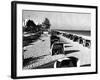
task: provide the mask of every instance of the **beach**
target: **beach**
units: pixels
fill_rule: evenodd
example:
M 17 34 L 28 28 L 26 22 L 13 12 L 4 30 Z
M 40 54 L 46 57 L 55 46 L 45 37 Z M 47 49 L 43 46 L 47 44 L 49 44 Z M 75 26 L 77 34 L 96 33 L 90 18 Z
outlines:
M 60 37 L 60 42 L 64 42 L 65 43 L 64 46 L 71 46 L 69 47 L 64 48 L 65 54 L 60 54 L 52 56 L 52 53 L 50 47 L 50 35 L 48 35 L 42 34 L 40 38 L 40 39 L 35 42 L 31 43 L 31 45 L 24 47 L 24 50 L 27 50 L 23 53 L 24 55 L 24 60 L 28 60 L 26 66 L 25 64 L 24 69 L 30 69 L 45 68 L 53 68 L 54 64 L 54 62 L 62 58 L 64 58 L 72 56 L 77 57 L 80 62 L 80 65 L 91 64 L 91 48 L 83 47 L 83 45 L 82 45 L 77 42 L 73 42 L 72 40 L 68 39 L 61 35 L 58 35 L 59 39 Z

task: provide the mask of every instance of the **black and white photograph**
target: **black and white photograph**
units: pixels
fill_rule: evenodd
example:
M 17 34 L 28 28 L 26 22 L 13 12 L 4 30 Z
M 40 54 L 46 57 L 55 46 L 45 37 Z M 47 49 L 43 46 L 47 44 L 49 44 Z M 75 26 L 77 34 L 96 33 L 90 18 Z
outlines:
M 96 8 L 95 6 L 86 6 L 68 5 L 64 6 L 59 4 L 48 4 L 48 5 L 40 3 L 29 3 L 31 4 L 26 3 L 22 3 L 18 4 L 17 2 L 16 17 L 16 21 L 17 36 L 16 45 L 17 50 L 16 55 L 16 72 L 17 72 L 16 76 L 20 77 L 29 76 L 42 76 L 49 75 L 70 74 L 74 74 L 93 73 L 91 72 L 96 73 L 96 64 L 97 66 L 96 57 L 97 53 L 96 52 Z
M 23 27 L 22 25 L 23 31 L 23 69 L 33 69 L 52 68 L 61 68 L 80 67 L 84 67 L 91 66 L 91 14 L 89 13 L 85 13 L 65 12 L 53 12 L 47 11 L 49 12 L 43 11 L 39 11 L 23 10 Z

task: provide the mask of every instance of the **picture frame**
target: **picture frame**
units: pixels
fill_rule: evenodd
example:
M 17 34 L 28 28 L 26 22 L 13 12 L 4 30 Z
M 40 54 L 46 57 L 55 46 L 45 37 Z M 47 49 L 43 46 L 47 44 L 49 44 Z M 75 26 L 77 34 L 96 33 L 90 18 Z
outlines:
M 59 76 L 77 75 L 92 74 L 97 74 L 98 68 L 97 69 L 98 64 L 97 57 L 97 48 L 98 40 L 97 42 L 98 25 L 97 27 L 98 21 L 98 7 L 96 6 L 83 5 L 65 4 L 52 3 L 32 2 L 16 1 L 12 1 L 11 4 L 11 78 L 15 79 L 26 78 L 46 77 Z M 85 35 L 89 34 L 89 38 L 80 34 L 79 35 L 80 31 L 83 35 L 82 30 L 85 31 Z M 66 52 L 65 51 L 66 47 L 73 47 L 71 48 L 66 48 L 70 50 Z M 53 41 L 56 36 L 57 43 L 53 42 Z M 47 36 L 49 40 L 45 39 L 44 40 L 44 36 Z M 66 41 L 69 41 L 68 46 L 66 42 Z M 63 67 L 61 68 L 62 65 L 68 67 Z M 87 64 L 82 65 L 80 64 L 85 63 Z M 43 42 L 37 42 L 38 40 Z M 56 46 L 56 49 L 54 49 L 54 46 Z M 33 26 L 37 26 L 35 27 L 33 29 Z M 65 28 L 67 27 L 65 26 L 71 26 L 69 27 Z M 74 53 L 72 54 L 70 56 L 70 53 Z M 65 62 L 62 64 L 63 60 Z M 81 26 L 82 27 L 77 27 L 77 26 Z M 76 32 L 74 31 L 72 30 L 76 30 Z M 41 52 L 41 54 L 37 53 Z M 83 58 L 81 57 L 86 56 Z M 68 40 L 65 39 L 68 38 Z M 53 67 L 50 66 L 53 65 Z M 47 35 L 49 34 L 50 36 Z M 81 50 L 76 50 L 79 49 Z M 70 64 L 65 64 L 68 63 Z

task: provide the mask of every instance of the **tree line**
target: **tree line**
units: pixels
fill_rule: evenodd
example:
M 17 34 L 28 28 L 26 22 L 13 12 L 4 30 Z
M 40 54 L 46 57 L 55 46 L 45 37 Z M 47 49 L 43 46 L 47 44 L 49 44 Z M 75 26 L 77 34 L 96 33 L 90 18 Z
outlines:
M 44 30 L 46 30 L 50 29 L 51 24 L 50 23 L 49 19 L 48 18 L 44 18 L 46 19 L 41 23 L 43 24 L 40 24 L 36 25 L 33 20 L 31 20 L 29 19 L 26 23 L 26 24 L 23 28 L 23 30 L 24 32 L 33 33 Z

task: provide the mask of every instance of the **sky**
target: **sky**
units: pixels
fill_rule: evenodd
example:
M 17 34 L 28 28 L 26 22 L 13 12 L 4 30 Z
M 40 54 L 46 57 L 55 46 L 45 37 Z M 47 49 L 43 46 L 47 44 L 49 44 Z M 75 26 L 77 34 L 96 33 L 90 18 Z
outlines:
M 46 18 L 48 18 L 51 24 L 51 27 L 49 28 L 53 29 L 57 29 L 70 30 L 90 30 L 91 28 L 91 14 L 87 13 L 79 13 L 65 12 L 55 12 L 47 11 L 49 12 L 45 11 L 41 11 L 27 10 L 23 10 L 23 15 L 22 13 L 23 19 L 22 17 L 23 21 L 27 19 L 30 19 L 34 21 L 36 25 L 37 24 L 41 24 L 44 20 Z

